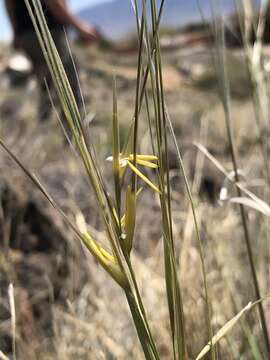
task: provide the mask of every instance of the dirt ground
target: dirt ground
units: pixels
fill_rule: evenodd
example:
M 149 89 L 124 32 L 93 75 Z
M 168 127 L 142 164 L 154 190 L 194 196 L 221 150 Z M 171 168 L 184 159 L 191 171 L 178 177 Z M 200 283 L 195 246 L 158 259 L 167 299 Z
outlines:
M 143 358 L 123 294 L 86 252 L 50 206 L 5 153 L 0 151 L 0 350 L 8 356 L 12 354 L 12 326 L 8 290 L 9 284 L 13 283 L 15 298 L 17 359 L 139 359 Z M 222 107 L 218 97 L 217 76 L 213 64 L 211 49 L 202 43 L 188 47 L 175 46 L 163 52 L 163 73 L 166 100 L 189 179 L 192 184 L 204 247 L 213 315 L 213 326 L 216 331 L 250 301 L 254 299 L 237 206 L 219 200 L 219 192 L 224 185 L 232 196 L 234 191 L 224 180 L 224 176 L 195 148 L 194 141 L 203 144 L 228 171 L 232 170 Z M 104 241 L 102 224 L 85 175 L 74 151 L 65 144 L 63 133 L 54 113 L 48 122 L 40 123 L 36 120 L 38 94 L 37 83 L 33 77 L 17 81 L 5 70 L 12 53 L 2 44 L 0 51 L 0 135 L 19 158 L 34 172 L 65 211 L 72 218 L 82 212 L 97 239 Z M 77 46 L 75 50 L 80 66 L 80 78 L 86 106 L 86 114 L 90 118 L 89 135 L 94 146 L 109 189 L 111 185 L 111 165 L 104 160 L 111 154 L 112 92 L 112 78 L 116 74 L 118 106 L 122 139 L 126 134 L 134 112 L 137 56 L 135 52 L 120 53 L 96 48 L 84 49 Z M 183 292 L 189 353 L 193 359 L 207 341 L 205 312 L 199 255 L 188 201 L 173 145 L 169 144 L 175 236 L 179 260 L 179 276 Z M 170 335 L 163 277 L 162 242 L 159 207 L 153 194 L 145 188 L 138 206 L 135 250 L 133 258 L 146 306 L 159 349 L 164 359 L 171 359 Z M 267 199 L 267 193 L 258 143 L 247 71 L 240 51 L 234 50 L 227 54 L 228 71 L 232 89 L 232 119 L 240 165 L 249 188 L 262 198 Z M 259 348 L 264 348 L 255 312 L 222 341 L 218 349 L 221 359 L 253 359 L 252 342 Z M 263 295 L 269 292 L 269 223 L 254 210 L 248 210 L 249 223 Z M 146 118 L 144 107 L 142 113 L 140 147 L 141 153 L 148 153 L 151 145 L 148 134 L 144 132 Z M 265 304 L 266 312 L 270 322 L 270 307 Z

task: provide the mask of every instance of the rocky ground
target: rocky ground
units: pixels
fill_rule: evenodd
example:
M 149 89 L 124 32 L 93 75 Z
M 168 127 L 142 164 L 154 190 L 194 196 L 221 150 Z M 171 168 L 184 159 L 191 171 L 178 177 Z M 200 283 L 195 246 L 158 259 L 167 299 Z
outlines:
M 9 283 L 14 283 L 16 312 L 16 338 L 18 359 L 141 359 L 142 355 L 124 299 L 119 290 L 87 254 L 54 211 L 1 149 L 0 156 L 0 295 L 0 350 L 9 356 L 12 352 L 12 332 L 8 290 Z M 236 207 L 219 202 L 219 192 L 224 183 L 224 178 L 213 165 L 198 154 L 193 142 L 201 142 L 229 171 L 231 167 L 222 108 L 218 98 L 217 75 L 213 65 L 211 49 L 203 42 L 186 45 L 176 43 L 163 51 L 163 69 L 166 100 L 190 181 L 193 185 L 206 257 L 216 330 L 253 298 L 240 225 Z M 82 212 L 98 239 L 103 240 L 102 225 L 84 173 L 73 150 L 66 146 L 61 129 L 54 114 L 48 122 L 40 124 L 36 119 L 37 85 L 32 76 L 22 77 L 7 68 L 13 53 L 3 44 L 0 49 L 0 135 L 12 150 L 42 181 L 69 216 L 73 217 Z M 117 75 L 118 108 L 122 136 L 127 135 L 127 128 L 134 112 L 137 54 L 132 51 L 118 53 L 114 51 L 95 48 L 85 49 L 77 47 L 75 51 L 80 65 L 80 77 L 88 116 L 93 118 L 90 125 L 90 137 L 95 147 L 109 188 L 111 184 L 110 165 L 104 160 L 111 152 L 112 83 L 113 74 Z M 162 249 L 159 210 L 152 194 L 146 189 L 139 205 L 134 261 L 154 332 L 164 359 L 171 359 L 170 345 L 161 255 Z M 170 163 L 172 180 L 175 232 L 180 264 L 180 276 L 185 302 L 189 351 L 193 358 L 207 341 L 205 327 L 205 307 L 203 299 L 199 257 L 189 208 L 174 149 L 170 144 Z M 241 165 L 252 190 L 265 197 L 262 162 L 259 154 L 253 109 L 250 97 L 250 85 L 241 52 L 235 49 L 227 54 L 228 72 L 232 87 L 232 115 L 234 132 Z M 255 249 L 263 292 L 267 293 L 269 269 L 267 224 L 255 211 L 249 213 L 252 237 L 262 236 Z M 252 337 L 244 336 L 240 327 L 220 345 L 221 359 L 253 358 L 247 344 Z M 150 146 L 148 135 L 142 135 L 140 143 L 142 153 L 147 153 Z M 252 328 L 258 347 L 261 343 L 257 322 L 252 318 Z M 235 338 L 235 345 L 230 345 Z

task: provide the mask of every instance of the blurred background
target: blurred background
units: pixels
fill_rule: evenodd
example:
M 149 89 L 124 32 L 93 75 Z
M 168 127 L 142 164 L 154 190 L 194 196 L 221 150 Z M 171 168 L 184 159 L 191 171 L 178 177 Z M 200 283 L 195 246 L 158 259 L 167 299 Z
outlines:
M 228 173 L 232 170 L 231 158 L 219 89 L 220 69 L 215 66 L 214 17 L 223 23 L 226 43 L 226 75 L 230 84 L 231 97 L 230 106 L 233 130 L 243 184 L 263 200 L 269 202 L 269 183 L 265 174 L 265 163 L 260 151 L 257 127 L 258 105 L 254 105 L 254 80 L 241 34 L 240 21 L 242 14 L 235 6 L 235 0 L 213 1 L 219 6 L 213 18 L 209 0 L 165 0 L 160 29 L 160 38 L 165 97 L 194 196 L 206 261 L 214 331 L 218 330 L 250 301 L 254 300 L 253 284 L 251 279 L 238 206 L 230 202 L 230 198 L 235 196 L 235 190 L 216 167 L 197 150 L 193 142 L 203 144 Z M 58 215 L 5 153 L 0 150 L 0 350 L 11 359 L 13 333 L 10 301 L 9 284 L 13 283 L 16 314 L 16 339 L 17 359 L 144 359 L 124 297 L 121 291 L 83 248 Z M 104 244 L 104 229 L 83 169 L 71 145 L 66 142 L 55 108 L 46 121 L 38 122 L 39 85 L 31 63 L 23 51 L 12 48 L 12 32 L 4 5 L 4 0 L 0 0 L 0 136 L 14 153 L 35 173 L 68 216 L 74 220 L 83 215 L 91 231 L 99 242 Z M 70 45 L 75 58 L 85 105 L 85 120 L 89 127 L 89 139 L 95 149 L 108 189 L 112 189 L 111 164 L 105 160 L 112 152 L 112 106 L 113 76 L 116 75 L 118 111 L 121 141 L 125 140 L 134 112 L 137 74 L 138 42 L 136 32 L 136 21 L 131 0 L 69 0 L 68 4 L 72 13 L 81 20 L 95 27 L 100 35 L 99 40 L 87 45 L 71 30 Z M 172 190 L 172 205 L 180 283 L 183 294 L 189 357 L 194 358 L 208 341 L 206 327 L 207 322 L 199 253 L 194 230 L 191 211 L 172 140 L 169 140 L 169 161 Z M 162 359 L 172 359 L 170 333 L 164 279 L 162 234 L 159 205 L 152 191 L 146 187 L 138 203 L 135 249 L 132 257 L 153 331 Z M 217 350 L 220 359 L 264 359 L 264 343 L 257 312 L 255 311 L 222 340 Z M 247 213 L 256 266 L 262 294 L 270 293 L 269 218 L 249 207 Z M 269 11 L 264 13 L 265 25 L 261 39 L 263 43 L 259 65 L 263 75 L 256 84 L 261 89 L 266 89 L 263 99 L 268 99 L 270 52 L 268 44 L 270 38 Z M 147 108 L 143 105 L 140 126 L 140 153 L 147 154 L 152 152 L 147 126 Z M 252 2 L 251 15 L 258 24 L 260 0 Z M 270 132 L 268 125 L 263 128 L 267 145 Z M 270 324 L 270 309 L 267 303 L 264 310 Z M 252 33 L 250 42 L 252 47 L 256 36 Z M 151 170 L 147 175 L 153 177 Z

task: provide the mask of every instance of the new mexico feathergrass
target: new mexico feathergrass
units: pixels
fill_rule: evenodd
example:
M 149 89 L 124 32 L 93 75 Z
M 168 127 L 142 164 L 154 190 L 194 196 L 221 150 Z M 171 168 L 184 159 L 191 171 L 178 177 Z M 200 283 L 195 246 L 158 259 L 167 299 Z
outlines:
M 76 223 L 66 216 L 39 181 L 20 161 L 0 139 L 0 144 L 27 175 L 64 219 L 66 223 L 113 280 L 119 285 L 125 294 L 143 351 L 146 359 L 155 360 L 161 359 L 148 322 L 142 298 L 136 281 L 136 271 L 133 267 L 131 258 L 136 221 L 136 204 L 142 189 L 138 187 L 138 177 L 159 197 L 162 221 L 165 273 L 165 277 L 172 341 L 173 355 L 175 360 L 188 360 L 185 329 L 185 320 L 181 287 L 178 278 L 178 264 L 176 258 L 175 241 L 173 233 L 173 219 L 171 205 L 171 192 L 168 162 L 168 137 L 170 133 L 177 152 L 180 167 L 182 171 L 192 210 L 201 259 L 208 324 L 207 329 L 209 341 L 196 359 L 201 359 L 211 350 L 211 359 L 215 358 L 215 346 L 221 338 L 225 336 L 246 312 L 262 301 L 258 298 L 256 302 L 247 306 L 229 322 L 214 336 L 211 325 L 211 309 L 207 283 L 207 275 L 204 259 L 204 253 L 192 195 L 184 169 L 181 156 L 166 105 L 163 87 L 162 60 L 159 41 L 159 26 L 164 4 L 162 0 L 157 12 L 155 0 L 150 0 L 151 26 L 148 25 L 146 13 L 146 1 L 142 0 L 142 9 L 140 17 L 137 1 L 133 2 L 137 25 L 139 43 L 136 92 L 133 118 L 130 127 L 129 133 L 121 150 L 120 145 L 119 124 L 117 102 L 116 79 L 113 80 L 113 97 L 112 128 L 113 142 L 112 155 L 107 160 L 112 162 L 112 171 L 114 182 L 114 192 L 110 195 L 106 188 L 99 168 L 96 162 L 93 147 L 88 145 L 84 120 L 79 111 L 61 61 L 46 23 L 39 0 L 25 0 L 31 17 L 45 58 L 52 77 L 65 118 L 60 120 L 66 123 L 78 154 L 83 164 L 91 185 L 90 190 L 94 192 L 97 204 L 106 232 L 108 250 L 101 246 L 88 231 L 83 220 Z M 146 104 L 149 130 L 153 154 L 141 154 L 137 151 L 141 117 L 140 113 L 144 99 Z M 157 179 L 152 182 L 137 166 L 153 169 Z M 126 187 L 124 180 L 128 169 L 131 173 L 130 183 Z M 153 106 L 154 115 L 151 119 L 150 106 Z M 151 92 L 147 92 L 146 88 L 149 83 Z
M 266 17 L 269 5 L 269 1 L 261 1 L 257 25 L 255 22 L 253 4 L 248 0 L 237 0 L 236 5 L 239 16 L 239 21 L 241 32 L 241 36 L 244 48 L 244 54 L 251 83 L 251 87 L 252 97 L 259 143 L 264 163 L 264 170 L 268 182 L 270 185 L 270 166 L 268 156 L 268 149 L 266 133 L 268 128 L 269 110 L 269 92 L 265 75 L 264 62 L 262 51 L 263 47 L 263 36 L 265 29 Z M 255 35 L 254 45 L 252 42 L 253 32 Z
M 214 30 L 216 54 L 215 60 L 217 73 L 219 74 L 219 87 L 220 97 L 224 112 L 226 129 L 229 146 L 235 179 L 236 184 L 240 182 L 239 173 L 239 169 L 232 128 L 232 119 L 230 101 L 230 84 L 227 72 L 224 25 L 222 21 L 218 25 L 218 12 L 214 2 L 212 2 L 212 7 L 214 23 L 213 26 Z M 256 269 L 251 240 L 248 224 L 246 212 L 243 202 L 238 201 L 246 248 L 255 294 L 257 300 L 261 299 L 261 293 Z M 261 324 L 267 352 L 270 357 L 270 343 L 265 313 L 261 301 L 258 305 Z M 242 197 L 242 192 L 240 188 L 236 186 L 237 197 L 241 199 Z

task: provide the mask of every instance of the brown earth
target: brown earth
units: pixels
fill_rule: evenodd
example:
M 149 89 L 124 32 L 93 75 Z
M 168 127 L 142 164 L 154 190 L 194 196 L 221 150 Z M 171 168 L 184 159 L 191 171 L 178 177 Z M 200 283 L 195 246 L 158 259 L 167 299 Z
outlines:
M 1 149 L 0 158 L 0 244 L 1 248 L 0 265 L 0 349 L 9 356 L 12 352 L 12 339 L 8 291 L 8 284 L 14 283 L 17 320 L 17 343 L 18 359 L 142 359 L 141 350 L 122 294 L 84 250 L 57 214 Z M 219 206 L 219 193 L 225 178 L 198 153 L 193 142 L 203 143 L 228 170 L 232 169 L 225 132 L 224 116 L 217 92 L 217 76 L 213 68 L 210 49 L 202 44 L 183 49 L 178 46 L 163 54 L 163 73 L 167 104 L 179 143 L 189 179 L 193 186 L 202 236 L 205 245 L 216 330 L 252 298 L 249 280 L 246 275 L 246 258 L 243 254 L 242 235 L 236 208 L 227 205 Z M 103 229 L 87 179 L 72 149 L 64 145 L 62 132 L 54 116 L 44 125 L 36 122 L 37 85 L 33 78 L 28 77 L 10 86 L 9 81 L 14 74 L 6 73 L 5 68 L 11 55 L 3 45 L 0 51 L 0 136 L 26 165 L 38 174 L 48 190 L 72 219 L 82 212 L 97 239 L 104 241 Z M 111 152 L 112 76 L 117 75 L 118 106 L 122 137 L 126 136 L 128 125 L 133 116 L 136 80 L 136 53 L 118 54 L 106 50 L 77 48 L 81 72 L 82 90 L 85 98 L 87 113 L 94 116 L 88 132 L 96 149 L 108 187 L 112 188 L 110 164 L 104 161 Z M 160 219 L 159 208 L 151 192 L 146 189 L 139 203 L 134 261 L 159 349 L 165 360 L 171 358 L 168 324 L 163 276 Z M 189 352 L 193 358 L 207 341 L 205 330 L 205 308 L 202 291 L 199 256 L 182 176 L 179 172 L 177 158 L 172 143 L 170 143 L 170 162 L 173 191 L 173 203 L 176 241 L 180 263 L 180 276 L 185 298 Z M 263 177 L 263 168 L 259 153 L 247 73 L 239 52 L 228 54 L 229 75 L 232 85 L 232 111 L 234 131 L 241 164 L 252 184 Z M 234 333 L 238 340 L 234 349 L 246 359 L 250 358 L 247 342 L 238 328 Z M 149 152 L 150 143 L 146 128 L 146 116 L 143 108 L 140 145 L 142 154 Z M 250 213 L 253 234 L 266 232 L 267 224 L 261 224 L 256 213 Z M 264 290 L 267 283 L 264 265 L 269 263 L 266 254 L 261 266 L 260 277 Z M 220 348 L 222 359 L 231 359 L 231 351 L 223 342 Z M 265 235 L 258 250 L 259 256 L 267 239 Z M 232 294 L 237 290 L 241 294 L 234 303 Z M 262 195 L 263 189 L 255 186 L 257 194 Z M 254 333 L 257 338 L 259 331 L 256 326 Z M 231 285 L 225 286 L 224 281 Z

